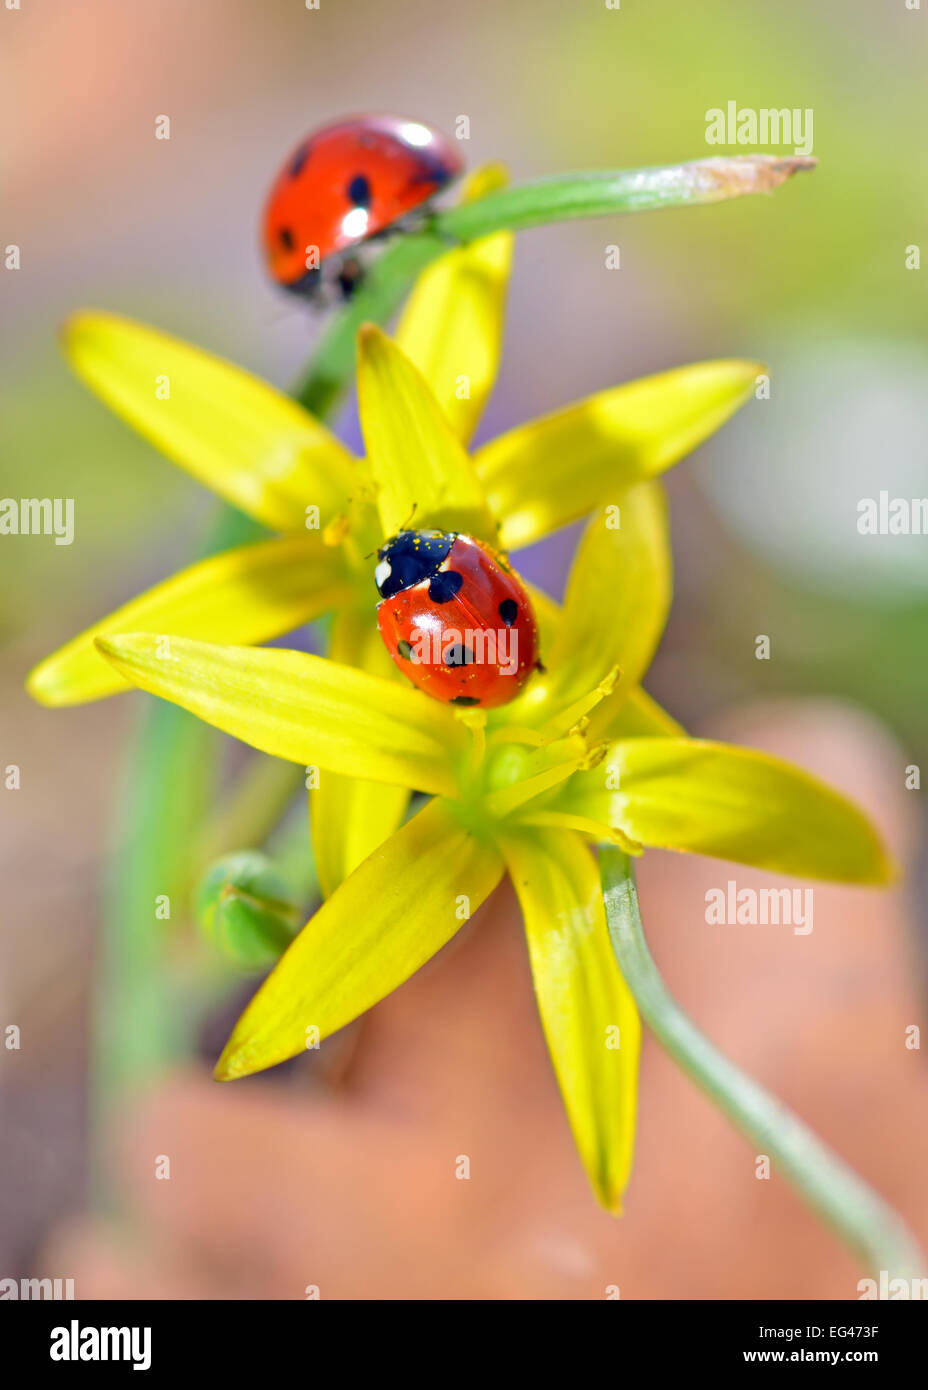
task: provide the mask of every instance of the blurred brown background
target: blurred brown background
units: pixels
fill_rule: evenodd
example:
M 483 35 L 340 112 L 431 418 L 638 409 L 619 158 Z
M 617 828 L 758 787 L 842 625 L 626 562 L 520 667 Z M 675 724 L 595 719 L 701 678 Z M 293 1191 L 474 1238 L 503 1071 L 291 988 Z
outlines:
M 905 247 L 925 241 L 928 179 L 922 100 L 928 14 L 903 8 L 787 0 L 755 11 L 720 0 L 623 5 L 394 3 L 204 0 L 129 7 L 114 0 L 22 0 L 21 11 L 0 10 L 0 243 L 21 246 L 22 270 L 1 272 L 0 453 L 3 495 L 75 497 L 76 543 L 4 537 L 0 543 L 3 759 L 22 767 L 22 791 L 2 793 L 0 1024 L 22 1027 L 22 1051 L 0 1051 L 0 1276 L 44 1272 L 49 1249 L 81 1266 L 84 1290 L 301 1296 L 316 1257 L 334 1292 L 349 1296 L 597 1296 L 613 1281 L 629 1296 L 854 1295 L 855 1268 L 780 1185 L 755 1183 L 752 1153 L 650 1047 L 644 1058 L 640 1155 L 622 1224 L 596 1212 L 572 1156 L 531 1011 L 522 949 L 505 903 L 368 1025 L 401 1038 L 394 1076 L 414 1075 L 423 1048 L 442 1060 L 442 1080 L 418 1079 L 439 1112 L 407 1141 L 399 1124 L 412 1102 L 370 1083 L 384 1134 L 325 1133 L 329 1103 L 306 1074 L 213 1091 L 192 1079 L 132 1125 L 120 1110 L 114 1133 L 128 1148 L 96 1195 L 141 1230 L 167 1222 L 171 1250 L 112 1258 L 108 1237 L 50 1234 L 89 1203 L 91 1024 L 104 876 L 126 852 L 117 806 L 140 695 L 53 714 L 31 706 L 20 687 L 28 666 L 75 630 L 187 559 L 211 510 L 208 498 L 114 420 L 70 378 L 56 350 L 57 327 L 73 308 L 90 304 L 146 319 L 287 384 L 307 357 L 317 325 L 264 282 L 255 236 L 261 199 L 278 161 L 301 133 L 346 111 L 394 109 L 451 130 L 458 114 L 471 117 L 468 164 L 503 158 L 516 179 L 574 168 L 662 163 L 705 156 L 706 110 L 727 104 L 812 108 L 818 170 L 764 200 L 536 230 L 518 238 L 503 370 L 483 436 L 611 383 L 698 358 L 742 355 L 771 363 L 772 400 L 753 404 L 670 479 L 677 572 L 675 614 L 649 685 L 685 724 L 780 747 L 859 792 L 907 857 L 909 880 L 896 897 L 817 889 L 816 930 L 807 940 L 760 928 L 714 938 L 701 919 L 704 885 L 725 882 L 726 868 L 651 858 L 641 881 L 647 926 L 672 987 L 714 1038 L 818 1126 L 928 1236 L 924 1061 L 902 1047 L 903 1026 L 924 1021 L 923 802 L 902 771 L 925 758 L 927 538 L 858 536 L 855 505 L 862 496 L 925 496 L 925 272 L 905 270 Z M 460 1183 L 426 1183 L 430 1155 L 467 1151 L 469 1105 L 496 1178 L 464 1219 Z M 147 1156 L 174 1145 L 195 1151 L 165 1213 L 152 1220 Z M 570 533 L 524 557 L 525 572 L 558 593 L 572 547 Z M 228 1204 L 262 1214 L 242 1242 L 250 1260 L 216 1247 Z M 467 1046 L 451 1056 L 429 1040 L 428 1019 L 455 1001 Z M 365 1117 L 367 1040 L 348 1091 Z M 283 1239 L 318 1253 L 305 1261 L 278 1257 Z M 756 634 L 771 635 L 772 661 L 754 660 Z M 609 242 L 621 245 L 621 271 L 603 268 Z M 172 118 L 171 141 L 153 138 L 160 114 Z M 507 1042 L 518 1061 L 495 1065 Z

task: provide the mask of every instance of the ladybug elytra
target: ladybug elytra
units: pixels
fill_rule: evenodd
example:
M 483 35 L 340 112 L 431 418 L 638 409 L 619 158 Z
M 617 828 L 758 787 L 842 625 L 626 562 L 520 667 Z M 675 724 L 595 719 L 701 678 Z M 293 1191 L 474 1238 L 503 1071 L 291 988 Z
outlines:
M 509 702 L 519 693 L 532 671 L 539 665 L 537 624 L 528 593 L 502 556 L 470 535 L 439 530 L 403 531 L 390 539 L 379 549 L 375 580 L 381 599 L 377 609 L 378 627 L 394 663 L 422 691 L 442 701 L 461 706 L 495 707 Z
M 266 261 L 273 280 L 286 289 L 309 296 L 317 295 L 324 283 L 334 284 L 346 298 L 361 279 L 362 264 L 354 249 L 376 237 L 382 236 L 460 174 L 464 164 L 452 142 L 424 123 L 386 115 L 365 115 L 329 125 L 303 140 L 288 158 L 272 186 L 264 211 L 263 240 Z

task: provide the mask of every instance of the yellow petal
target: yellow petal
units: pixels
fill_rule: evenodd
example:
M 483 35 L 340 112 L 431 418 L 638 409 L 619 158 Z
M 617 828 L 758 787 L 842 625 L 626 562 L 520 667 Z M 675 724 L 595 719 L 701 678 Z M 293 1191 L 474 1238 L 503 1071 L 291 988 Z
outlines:
M 686 736 L 686 730 L 641 687 L 629 689 L 621 685 L 591 713 L 587 736 L 590 743 L 640 737 L 678 738 Z
M 506 186 L 510 179 L 509 170 L 501 161 L 494 161 L 477 168 L 467 175 L 461 187 L 460 205 L 473 203 Z
M 532 748 L 504 744 L 497 756 L 488 762 L 487 771 L 488 782 L 483 799 L 484 813 L 491 819 L 505 819 L 521 813 L 524 807 L 536 807 L 551 790 L 563 783 L 587 763 L 588 751 L 584 741 L 574 736 L 548 742 L 544 747 Z
M 751 749 L 695 739 L 637 738 L 612 745 L 605 760 L 591 771 L 576 774 L 552 803 L 553 808 L 608 822 L 641 844 L 699 853 L 796 876 L 852 883 L 886 883 L 894 872 L 879 835 L 865 815 L 851 801 L 807 773 L 773 756 Z
M 109 314 L 83 311 L 65 324 L 64 343 L 69 362 L 82 379 L 118 414 L 161 451 L 221 497 L 274 529 L 305 531 L 308 506 L 319 507 L 321 524 L 344 508 L 356 487 L 356 461 L 328 430 L 292 400 L 244 370 L 187 343 L 142 324 Z
M 536 811 L 530 810 L 519 817 L 519 825 L 563 829 L 577 832 L 586 840 L 597 846 L 616 845 L 629 855 L 639 855 L 643 853 L 643 847 L 630 840 L 619 831 L 601 822 L 589 820 L 584 817 L 563 812 L 540 810 Z
M 540 648 L 543 660 L 552 648 L 556 637 L 562 611 L 560 604 L 539 588 L 520 577 L 531 598 L 539 633 Z
M 422 271 L 406 304 L 396 332 L 396 342 L 424 376 L 457 436 L 466 442 L 475 430 L 497 377 L 504 329 L 505 307 L 514 239 L 511 233 L 501 232 L 448 252 Z M 491 166 L 469 179 L 463 201 L 471 201 L 506 184 L 506 171 L 498 166 Z
M 448 941 L 496 886 L 504 869 L 498 853 L 459 825 L 445 802 L 432 801 L 359 866 L 305 926 L 240 1018 L 216 1068 L 217 1078 L 225 1080 L 252 1073 L 301 1053 L 309 1045 L 341 1028 L 399 986 Z
M 729 360 L 696 364 L 648 377 L 598 394 L 504 434 L 477 451 L 474 462 L 491 508 L 501 523 L 501 543 L 506 550 L 524 546 L 603 505 L 621 503 L 621 493 L 635 483 L 658 476 L 711 435 L 750 397 L 762 365 L 745 361 Z
M 387 336 L 373 325 L 366 325 L 359 334 L 358 369 L 359 408 L 384 536 L 392 536 L 414 521 L 416 528 L 428 527 L 461 530 L 495 543 L 496 530 L 471 461 L 417 368 Z
M 580 702 L 588 705 L 584 731 L 588 746 L 634 737 L 684 737 L 686 731 L 643 689 L 628 682 L 623 673 L 607 694 L 615 667 L 604 671 L 599 690 L 577 683 Z M 535 729 L 539 740 L 564 734 L 570 725 L 571 708 L 552 698 L 558 689 L 554 673 L 550 670 L 532 678 L 524 691 L 513 701 L 490 712 L 490 723 L 501 739 L 507 730 L 529 742 L 530 731 Z M 534 608 L 539 630 L 541 658 L 546 661 L 558 644 L 564 616 L 561 606 L 535 586 L 526 583 Z M 650 589 L 652 629 L 656 643 L 660 622 L 660 586 L 656 584 Z M 635 667 L 634 653 L 629 649 L 623 653 L 630 666 Z M 668 550 L 666 581 L 670 584 L 670 555 Z M 598 650 L 600 639 L 596 638 L 593 648 Z
M 617 664 L 624 684 L 636 685 L 648 668 L 665 626 L 672 596 L 671 557 L 664 492 L 660 483 L 642 483 L 625 493 L 617 507 L 597 512 L 588 524 L 573 561 L 556 640 L 544 659 L 550 671 L 553 700 L 567 704 L 594 686 Z
M 579 1153 L 600 1203 L 617 1214 L 632 1166 L 635 1133 L 640 1027 L 636 1006 L 615 962 L 608 935 L 596 862 L 581 838 L 573 832 L 536 829 L 530 834 L 510 835 L 501 846 L 522 907 L 528 940 L 533 978 L 546 1038 Z
M 444 706 L 417 691 L 306 653 L 277 649 L 212 645 L 167 635 L 133 634 L 97 640 L 99 647 L 122 675 L 139 687 L 186 708 L 200 718 L 260 750 L 297 763 L 436 793 L 456 792 L 455 760 L 470 744 L 461 722 Z
M 589 746 L 606 741 L 637 737 L 685 737 L 686 730 L 642 688 L 629 683 L 623 675 L 613 691 L 591 709 L 585 735 Z M 543 659 L 554 650 L 563 618 L 563 611 L 560 605 L 541 590 L 523 580 L 531 596 L 540 635 L 540 647 Z M 530 726 L 548 719 L 548 708 L 544 703 L 546 696 L 540 698 L 532 693 L 534 681 L 516 701 L 491 712 L 491 723 L 496 724 L 513 724 L 523 720 Z M 670 582 L 669 568 L 671 557 L 668 552 L 668 586 Z
M 317 873 L 324 896 L 329 897 L 346 877 L 396 830 L 403 820 L 409 798 L 408 788 L 325 771 L 320 776 L 318 786 L 310 791 L 310 821 Z M 334 616 L 327 654 L 334 661 L 357 667 L 389 680 L 401 680 L 369 612 L 352 609 Z
M 340 551 L 324 545 L 318 534 L 301 537 L 286 537 L 241 547 L 200 561 L 133 600 L 87 630 L 40 663 L 30 674 L 26 685 L 33 697 L 47 705 L 68 705 L 106 696 L 131 687 L 93 645 L 95 637 L 122 632 L 170 632 L 182 637 L 207 638 L 217 642 L 262 643 L 315 618 L 345 600 L 352 591 Z
M 492 736 L 495 743 L 503 742 L 508 735 L 517 743 L 547 745 L 572 733 L 584 734 L 588 727 L 591 713 L 615 690 L 620 679 L 619 667 L 613 667 L 596 685 L 583 691 L 582 695 L 567 704 L 552 699 L 552 681 L 549 673 L 541 671 L 534 675 L 519 696 L 507 705 L 493 710 Z

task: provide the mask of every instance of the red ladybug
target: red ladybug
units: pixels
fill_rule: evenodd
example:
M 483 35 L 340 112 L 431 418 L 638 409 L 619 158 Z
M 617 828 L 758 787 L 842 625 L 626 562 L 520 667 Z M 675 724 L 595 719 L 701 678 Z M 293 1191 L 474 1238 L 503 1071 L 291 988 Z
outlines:
M 344 254 L 358 245 L 383 234 L 460 174 L 464 165 L 454 144 L 426 124 L 391 116 L 366 115 L 333 124 L 304 139 L 288 159 L 271 188 L 264 214 L 263 243 L 270 274 L 283 288 L 311 296 L 319 290 L 325 273 L 348 297 L 362 273 L 358 257 Z
M 393 661 L 417 687 L 435 698 L 456 705 L 489 708 L 507 703 L 517 695 L 538 663 L 538 628 L 529 595 L 504 558 L 480 541 L 465 534 L 435 530 L 416 531 L 406 530 L 387 541 L 378 553 L 375 581 L 382 600 L 377 607 L 378 627 Z

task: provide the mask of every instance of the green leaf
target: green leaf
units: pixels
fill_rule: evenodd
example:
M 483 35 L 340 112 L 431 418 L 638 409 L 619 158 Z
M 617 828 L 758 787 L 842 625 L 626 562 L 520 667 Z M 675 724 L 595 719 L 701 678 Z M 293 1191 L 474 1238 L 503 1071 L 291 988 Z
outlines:
M 798 171 L 815 168 L 816 161 L 812 158 L 757 155 L 705 159 L 677 165 L 630 170 L 579 172 L 542 179 L 502 189 L 473 204 L 463 204 L 436 216 L 435 227 L 441 234 L 468 240 L 502 229 L 517 231 L 552 222 L 717 202 L 749 194 L 770 192 Z
M 798 171 L 815 167 L 815 159 L 758 155 L 700 160 L 685 164 L 636 170 L 570 174 L 509 187 L 433 216 L 424 231 L 397 239 L 371 268 L 350 305 L 333 320 L 321 339 L 309 369 L 291 392 L 308 410 L 320 416 L 330 411 L 341 395 L 353 371 L 355 339 L 359 328 L 366 320 L 383 324 L 396 312 L 417 274 L 457 241 L 464 242 L 505 230 L 516 231 L 546 223 L 718 201 L 753 193 L 769 192 Z

